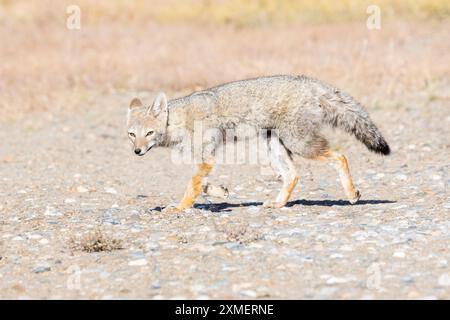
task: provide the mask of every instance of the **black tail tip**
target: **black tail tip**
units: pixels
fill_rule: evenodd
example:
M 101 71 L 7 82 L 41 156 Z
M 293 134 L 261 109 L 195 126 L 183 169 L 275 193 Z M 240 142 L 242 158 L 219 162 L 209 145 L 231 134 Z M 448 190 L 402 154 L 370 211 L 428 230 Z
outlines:
M 391 151 L 389 146 L 386 141 L 382 140 L 383 141 L 379 141 L 379 143 L 375 145 L 370 147 L 369 149 L 374 152 L 377 153 L 384 155 L 389 155 Z

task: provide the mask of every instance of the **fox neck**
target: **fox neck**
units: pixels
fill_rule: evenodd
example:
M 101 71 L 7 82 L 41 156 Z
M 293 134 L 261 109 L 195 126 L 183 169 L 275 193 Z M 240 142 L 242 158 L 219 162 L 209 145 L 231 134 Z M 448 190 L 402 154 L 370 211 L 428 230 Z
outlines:
M 215 93 L 208 91 L 197 91 L 187 96 L 171 100 L 168 103 L 168 114 L 166 136 L 166 145 L 173 145 L 179 143 L 188 134 L 192 134 L 193 132 L 196 119 L 196 114 L 198 115 L 200 109 L 205 105 L 210 105 L 217 103 Z
M 180 100 L 182 99 L 176 99 L 168 102 L 168 115 L 166 131 L 162 145 L 165 146 L 172 146 L 178 144 L 182 139 L 181 131 L 187 127 L 185 114 L 187 109 L 183 108 L 186 104 L 185 101 L 183 104 Z

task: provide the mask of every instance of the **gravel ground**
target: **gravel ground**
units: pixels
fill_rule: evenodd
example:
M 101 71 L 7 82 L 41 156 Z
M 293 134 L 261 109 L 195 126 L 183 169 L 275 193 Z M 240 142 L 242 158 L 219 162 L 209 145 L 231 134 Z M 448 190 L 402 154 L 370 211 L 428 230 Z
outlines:
M 450 104 L 449 99 L 402 99 L 405 107 L 368 109 L 390 143 L 394 154 L 384 158 L 370 153 L 351 137 L 337 134 L 333 140 L 348 156 L 355 182 L 362 194 L 361 202 L 353 206 L 347 202 L 334 169 L 330 166 L 305 160 L 299 163 L 300 181 L 287 208 L 279 209 L 263 209 L 260 202 L 275 195 L 281 185 L 275 176 L 262 174 L 259 167 L 247 165 L 217 167 L 210 179 L 211 183 L 225 184 L 230 190 L 230 199 L 199 199 L 197 207 L 181 214 L 163 214 L 159 209 L 180 199 L 191 172 L 190 166 L 170 164 L 170 152 L 166 149 L 158 149 L 141 158 L 133 155 L 125 134 L 124 117 L 129 96 L 103 97 L 83 114 L 65 115 L 34 114 L 19 123 L 1 125 L 0 137 L 3 142 L 0 151 L 0 298 L 85 298 L 90 299 L 135 298 L 156 299 L 179 298 L 223 298 L 304 299 L 450 298 L 450 241 L 449 228 L 450 196 L 449 192 Z

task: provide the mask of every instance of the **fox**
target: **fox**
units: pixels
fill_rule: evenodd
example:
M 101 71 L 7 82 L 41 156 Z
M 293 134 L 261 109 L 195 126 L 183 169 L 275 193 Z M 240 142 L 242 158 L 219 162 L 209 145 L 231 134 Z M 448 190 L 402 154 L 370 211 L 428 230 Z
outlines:
M 274 75 L 236 81 L 197 91 L 183 97 L 168 100 L 164 92 L 158 94 L 151 105 L 145 106 L 139 98 L 133 98 L 129 104 L 127 116 L 127 134 L 131 142 L 134 153 L 138 156 L 142 156 L 156 147 L 172 147 L 180 144 L 183 138 L 179 132 L 193 133 L 194 121 L 201 121 L 204 128 L 214 129 L 220 133 L 230 129 L 236 130 L 243 125 L 258 130 L 270 130 L 271 134 L 266 135 L 270 165 L 282 180 L 282 187 L 275 199 L 266 200 L 262 205 L 267 208 L 281 208 L 286 205 L 299 180 L 294 159 L 299 157 L 331 163 L 336 167 L 344 191 L 350 203 L 355 205 L 362 195 L 355 187 L 346 156 L 340 152 L 332 150 L 322 130 L 326 127 L 338 128 L 353 136 L 373 152 L 382 155 L 390 155 L 390 147 L 362 105 L 346 92 L 320 80 L 302 75 Z M 173 212 L 180 212 L 192 207 L 199 196 L 205 189 L 205 181 L 216 163 L 216 151 L 218 147 L 230 142 L 219 135 L 212 134 L 202 141 L 200 159 L 196 164 L 196 169 L 187 186 L 184 194 L 178 205 L 165 207 L 164 211 Z

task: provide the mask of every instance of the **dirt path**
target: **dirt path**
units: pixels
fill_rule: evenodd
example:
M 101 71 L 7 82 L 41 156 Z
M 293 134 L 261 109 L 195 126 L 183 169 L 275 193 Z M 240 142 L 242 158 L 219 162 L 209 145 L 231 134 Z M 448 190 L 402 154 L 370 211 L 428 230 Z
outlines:
M 141 158 L 132 154 L 125 135 L 124 116 L 129 97 L 102 98 L 84 114 L 48 119 L 48 114 L 29 116 L 22 127 L 17 124 L 3 125 L 0 130 L 1 147 L 0 154 L 0 298 L 349 298 L 450 298 L 449 171 L 450 125 L 449 100 L 427 101 L 411 99 L 411 104 L 394 110 L 368 109 L 393 148 L 392 156 L 384 158 L 371 154 L 349 136 L 339 135 L 333 140 L 347 153 L 356 184 L 362 194 L 362 202 L 352 206 L 346 200 L 333 168 L 319 163 L 305 161 L 299 164 L 300 182 L 288 207 L 280 210 L 261 208 L 261 202 L 275 195 L 281 183 L 274 177 L 260 174 L 260 168 L 253 166 L 223 166 L 216 169 L 210 181 L 227 185 L 232 195 L 227 201 L 210 199 L 214 204 L 206 206 L 201 198 L 198 207 L 180 215 L 166 215 L 154 209 L 174 202 L 181 197 L 191 171 L 189 166 L 171 166 L 169 151 L 160 148 Z M 86 252 L 82 249 L 95 249 L 97 244 L 123 249 L 100 252 Z M 102 234 L 93 236 L 101 239 L 86 239 L 98 228 Z

